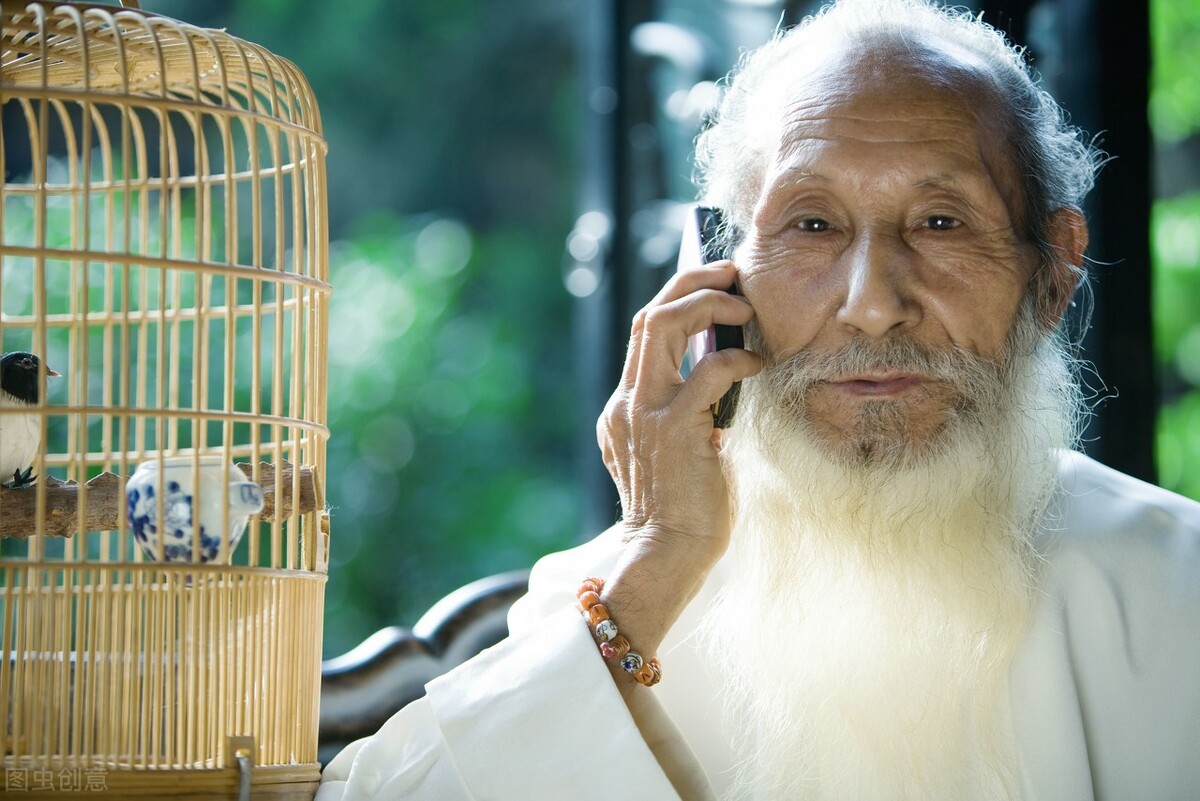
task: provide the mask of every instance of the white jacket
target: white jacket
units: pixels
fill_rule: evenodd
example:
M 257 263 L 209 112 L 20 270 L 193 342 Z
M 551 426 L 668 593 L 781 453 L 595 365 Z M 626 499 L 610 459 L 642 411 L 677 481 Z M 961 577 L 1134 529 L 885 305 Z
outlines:
M 540 559 L 533 572 L 529 594 L 512 607 L 509 638 L 429 685 L 427 695 L 398 712 L 375 735 L 348 746 L 325 770 L 317 801 L 384 799 L 487 799 L 624 801 L 711 798 L 727 786 L 733 761 L 729 733 L 722 730 L 718 684 L 688 636 L 723 577 L 720 565 L 660 648 L 665 678 L 655 689 L 631 694 L 632 711 L 622 700 L 573 601 L 581 578 L 611 573 L 620 543 L 612 530 L 581 547 Z M 1145 801 L 1200 798 L 1200 504 L 1131 478 L 1073 452 L 1061 460 L 1057 526 L 1038 543 L 1046 562 L 1031 627 L 1013 663 L 1009 682 L 1024 796 L 1029 801 L 1071 801 L 1097 798 Z

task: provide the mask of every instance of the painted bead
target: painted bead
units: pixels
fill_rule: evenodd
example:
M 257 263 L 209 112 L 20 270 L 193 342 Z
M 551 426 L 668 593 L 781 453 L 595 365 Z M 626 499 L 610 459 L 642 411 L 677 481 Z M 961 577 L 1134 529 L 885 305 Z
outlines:
M 610 641 L 613 637 L 617 635 L 618 631 L 615 624 L 611 619 L 602 621 L 596 626 L 595 631 L 596 635 L 601 641 L 606 642 Z
M 630 652 L 621 661 L 621 667 L 629 673 L 635 673 L 640 670 L 643 664 L 643 660 L 640 655 Z

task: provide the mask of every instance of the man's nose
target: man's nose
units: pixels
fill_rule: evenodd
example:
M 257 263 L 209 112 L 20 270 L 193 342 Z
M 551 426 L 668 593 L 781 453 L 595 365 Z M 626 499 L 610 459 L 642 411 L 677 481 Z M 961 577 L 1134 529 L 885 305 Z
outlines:
M 898 238 L 884 235 L 864 234 L 859 242 L 847 255 L 845 294 L 836 316 L 837 322 L 870 338 L 882 338 L 894 329 L 916 325 L 921 319 L 920 308 L 910 295 L 913 255 L 906 244 Z

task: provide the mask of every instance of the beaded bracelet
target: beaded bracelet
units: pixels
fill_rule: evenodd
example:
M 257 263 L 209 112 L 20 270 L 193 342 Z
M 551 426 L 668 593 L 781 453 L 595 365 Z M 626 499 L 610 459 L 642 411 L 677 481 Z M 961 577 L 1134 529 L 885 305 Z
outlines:
M 603 658 L 611 660 L 616 659 L 622 668 L 640 684 L 647 687 L 655 686 L 661 678 L 661 666 L 656 656 L 646 660 L 640 655 L 632 651 L 629 641 L 618 632 L 617 626 L 610 616 L 599 595 L 605 585 L 602 578 L 588 578 L 583 581 L 577 595 L 579 605 L 593 629 Z

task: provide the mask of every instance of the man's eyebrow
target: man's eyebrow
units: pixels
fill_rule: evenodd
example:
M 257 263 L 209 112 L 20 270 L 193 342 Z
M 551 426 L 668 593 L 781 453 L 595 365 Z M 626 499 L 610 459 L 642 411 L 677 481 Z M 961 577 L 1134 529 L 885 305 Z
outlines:
M 929 177 L 916 182 L 913 186 L 918 189 L 932 188 L 935 189 L 948 189 L 960 191 L 966 190 L 973 181 L 969 180 L 964 180 L 962 176 L 954 174 L 946 173 Z
M 780 170 L 771 182 L 771 186 L 776 188 L 791 185 L 813 182 L 829 183 L 829 178 L 824 175 L 802 167 L 793 167 Z

